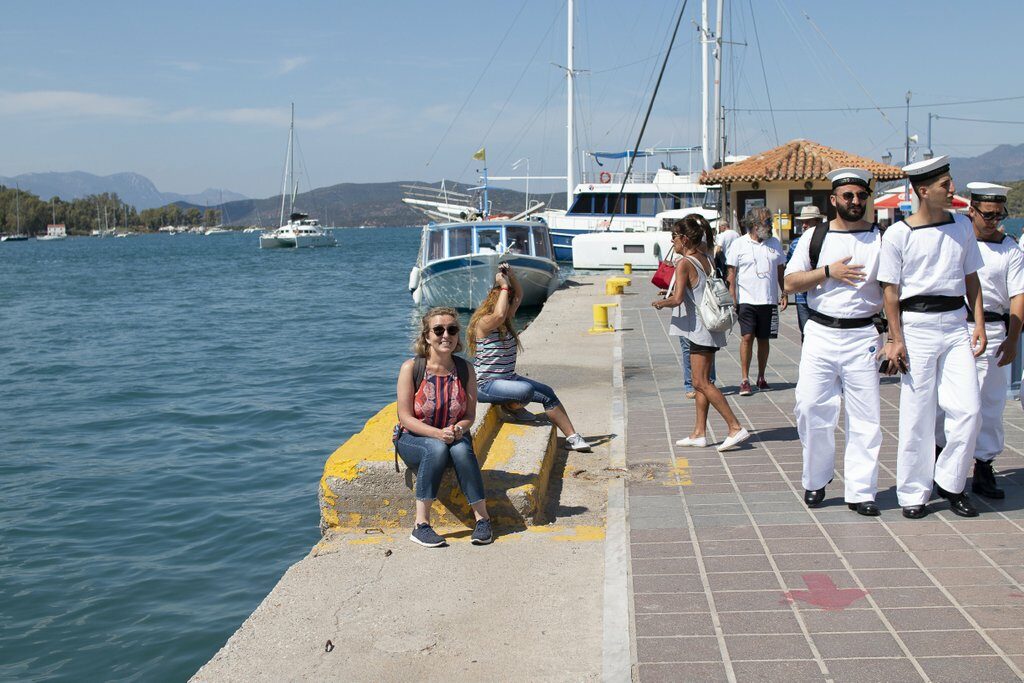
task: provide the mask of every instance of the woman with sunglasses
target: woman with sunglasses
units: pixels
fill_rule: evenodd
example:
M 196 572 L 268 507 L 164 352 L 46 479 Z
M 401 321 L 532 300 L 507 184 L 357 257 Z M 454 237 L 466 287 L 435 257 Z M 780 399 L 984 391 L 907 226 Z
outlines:
M 740 424 L 722 393 L 709 377 L 715 353 L 726 345 L 726 332 L 709 332 L 696 309 L 703 296 L 708 277 L 714 273 L 713 266 L 708 254 L 708 245 L 713 244 L 713 234 L 707 221 L 701 216 L 692 214 L 676 222 L 672 229 L 672 244 L 675 251 L 683 257 L 677 263 L 669 296 L 651 303 L 658 310 L 668 307 L 675 309 L 670 328 L 670 334 L 680 337 L 683 347 L 689 346 L 693 386 L 696 392 L 696 418 L 694 427 L 689 436 L 675 442 L 678 446 L 702 448 L 707 446 L 706 430 L 708 419 L 709 405 L 713 406 L 726 422 L 729 434 L 718 447 L 718 451 L 726 451 L 749 439 L 750 435 Z
M 421 328 L 414 344 L 415 355 L 426 360 L 423 375 L 418 386 L 414 386 L 415 359 L 408 359 L 401 367 L 397 387 L 397 404 L 400 427 L 395 443 L 396 451 L 409 468 L 416 470 L 416 508 L 415 523 L 410 540 L 426 547 L 445 546 L 445 539 L 436 533 L 430 525 L 430 507 L 436 498 L 446 468 L 451 464 L 476 520 L 471 539 L 474 545 L 489 544 L 493 538 L 488 514 L 482 477 L 469 432 L 474 421 L 477 397 L 475 376 L 470 366 L 460 373 L 457 365 L 466 363 L 452 354 L 462 349 L 457 313 L 453 308 L 437 307 L 429 310 L 421 320 Z M 461 373 L 467 378 L 465 384 L 459 379 Z
M 514 317 L 522 300 L 522 289 L 511 269 L 503 263 L 495 278 L 495 283 L 485 299 L 472 315 L 468 327 L 469 348 L 477 374 L 478 394 L 480 402 L 500 404 L 511 418 L 520 421 L 533 421 L 536 417 L 522 407 L 527 403 L 541 402 L 550 421 L 565 434 L 567 448 L 578 451 L 589 451 L 591 446 L 576 430 L 552 388 L 536 380 L 515 373 L 518 349 L 521 345 L 514 324 Z

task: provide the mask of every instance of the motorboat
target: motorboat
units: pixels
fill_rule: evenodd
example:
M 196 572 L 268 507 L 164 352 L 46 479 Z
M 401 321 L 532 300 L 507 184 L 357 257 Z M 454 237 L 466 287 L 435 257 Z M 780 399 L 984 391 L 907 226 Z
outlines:
M 265 232 L 260 235 L 260 248 L 306 248 L 336 246 L 336 241 L 332 233 L 321 227 L 317 219 L 309 218 L 308 214 L 300 213 L 291 213 L 287 222 L 276 230 Z
M 213 235 L 232 234 L 233 231 L 220 226 L 215 226 L 208 229 L 203 234 L 207 236 Z
M 480 305 L 493 285 L 500 264 L 508 263 L 523 289 L 523 306 L 541 305 L 560 286 L 560 269 L 554 258 L 549 231 L 543 222 L 488 220 L 479 221 L 427 224 L 422 230 L 419 257 L 410 274 L 409 289 L 416 304 L 426 306 L 450 306 L 462 309 L 473 309 Z
M 294 104 L 292 104 L 288 147 L 286 156 L 285 183 L 282 194 L 279 228 L 260 234 L 259 243 L 260 249 L 281 248 L 308 248 L 336 246 L 337 242 L 332 232 L 325 230 L 316 219 L 310 218 L 307 213 L 296 212 L 295 207 L 297 185 L 294 180 Z M 286 201 L 290 201 L 288 222 L 284 221 Z
M 40 235 L 35 238 L 39 241 L 49 241 L 62 240 L 67 238 L 66 227 L 64 224 L 49 224 L 47 227 L 47 233 L 44 235 Z

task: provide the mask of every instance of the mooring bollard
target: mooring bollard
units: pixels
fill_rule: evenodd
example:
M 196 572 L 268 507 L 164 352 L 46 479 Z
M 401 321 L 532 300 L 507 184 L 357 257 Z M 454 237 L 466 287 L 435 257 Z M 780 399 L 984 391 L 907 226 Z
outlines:
M 592 308 L 593 320 L 593 326 L 588 332 L 592 334 L 614 332 L 615 328 L 610 325 L 608 321 L 609 317 L 608 313 L 608 309 L 619 306 L 617 303 L 606 303 L 602 304 L 593 304 Z
M 613 277 L 606 280 L 606 287 L 605 291 L 606 295 L 618 295 L 623 294 L 623 287 L 631 285 L 631 281 L 629 278 L 621 277 Z
M 632 264 L 630 263 L 625 263 L 624 266 L 623 271 L 625 275 L 630 275 L 632 272 Z

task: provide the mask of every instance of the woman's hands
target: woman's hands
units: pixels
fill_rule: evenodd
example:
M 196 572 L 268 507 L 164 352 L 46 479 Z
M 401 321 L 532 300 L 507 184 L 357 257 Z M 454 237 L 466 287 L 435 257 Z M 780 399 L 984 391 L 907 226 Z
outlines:
M 451 444 L 461 439 L 464 434 L 464 430 L 460 425 L 456 424 L 456 425 L 439 430 L 440 435 L 439 437 L 445 444 Z

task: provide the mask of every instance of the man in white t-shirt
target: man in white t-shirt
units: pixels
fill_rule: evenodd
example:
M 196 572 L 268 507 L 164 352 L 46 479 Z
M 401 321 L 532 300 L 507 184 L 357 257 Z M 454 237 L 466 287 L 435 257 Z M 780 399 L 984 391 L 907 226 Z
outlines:
M 724 217 L 719 220 L 718 228 L 718 232 L 715 237 L 714 255 L 716 264 L 719 270 L 724 274 L 727 270 L 726 261 L 726 256 L 730 246 L 735 239 L 739 237 L 739 233 L 730 226 L 727 220 Z
M 813 227 L 800 236 L 786 269 L 785 288 L 791 292 L 807 292 L 808 320 L 804 328 L 805 337 L 801 353 L 794 410 L 803 451 L 804 502 L 814 508 L 824 500 L 826 485 L 832 481 L 835 465 L 835 432 L 843 402 L 846 414 L 846 443 L 844 459 L 845 500 L 850 509 L 868 517 L 881 514 L 875 502 L 881 439 L 879 383 L 876 356 L 881 342 L 876 321 L 882 309 L 882 291 L 877 279 L 881 237 L 878 227 L 863 219 L 870 195 L 871 172 L 863 169 L 841 168 L 827 174 L 833 187 L 830 199 L 838 217 L 830 223 Z
M 743 220 L 748 233 L 733 240 L 726 256 L 729 286 L 734 300 L 737 304 L 741 335 L 740 358 L 742 377 L 739 395 L 746 396 L 752 393 L 749 372 L 754 339 L 757 339 L 758 365 L 757 388 L 764 391 L 770 388 L 764 377 L 769 354 L 769 339 L 777 338 L 779 323 L 780 286 L 784 278 L 785 254 L 778 239 L 772 236 L 772 214 L 767 208 L 759 207 L 749 211 Z M 787 295 L 782 291 L 781 298 L 782 311 L 788 304 Z
M 890 226 L 883 236 L 878 277 L 883 286 L 885 311 L 889 326 L 889 341 L 883 348 L 889 374 L 902 373 L 899 415 L 899 441 L 897 455 L 897 496 L 905 517 L 916 520 L 928 514 L 927 504 L 935 485 L 939 495 L 949 501 L 952 513 L 971 518 L 979 514 L 964 491 L 980 425 L 980 398 L 975 359 L 984 353 L 987 342 L 982 291 L 977 271 L 984 265 L 970 219 L 950 213 L 955 187 L 949 172 L 948 157 L 942 156 L 904 166 L 919 202 L 919 209 L 907 218 Z M 945 414 L 945 447 L 936 459 L 935 429 L 937 408 Z M 965 294 L 973 312 L 972 329 L 968 329 L 964 304 Z

